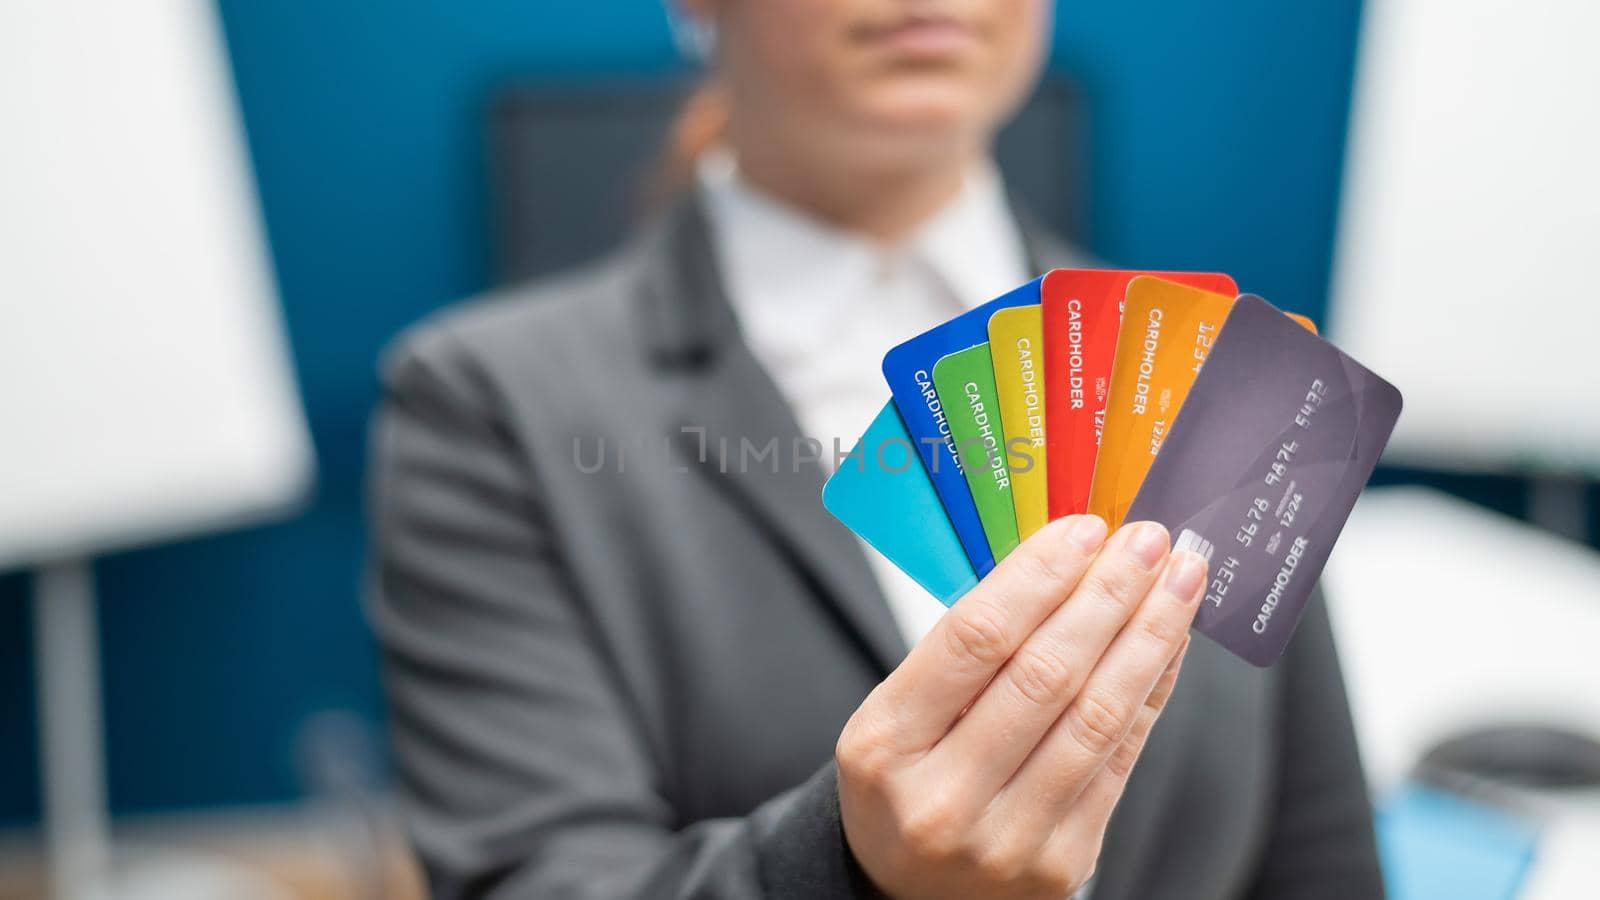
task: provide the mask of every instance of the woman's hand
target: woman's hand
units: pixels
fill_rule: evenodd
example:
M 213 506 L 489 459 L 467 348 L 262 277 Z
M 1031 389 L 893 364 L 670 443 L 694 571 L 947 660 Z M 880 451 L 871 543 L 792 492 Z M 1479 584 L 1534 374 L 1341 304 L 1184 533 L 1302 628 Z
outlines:
M 1054 521 L 1025 542 L 953 608 L 865 700 L 844 728 L 836 750 L 842 820 L 850 848 L 876 886 L 896 898 L 1035 897 L 1062 900 L 1092 877 L 1107 823 L 1151 728 L 1173 689 L 1206 577 L 1205 561 L 1191 553 L 1168 554 L 1169 536 L 1158 523 L 1130 524 L 1106 541 L 1106 524 L 1091 515 Z

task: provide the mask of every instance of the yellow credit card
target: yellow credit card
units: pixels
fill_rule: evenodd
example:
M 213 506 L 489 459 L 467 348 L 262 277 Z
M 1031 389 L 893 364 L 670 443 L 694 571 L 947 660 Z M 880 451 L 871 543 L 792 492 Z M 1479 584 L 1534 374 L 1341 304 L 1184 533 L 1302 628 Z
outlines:
M 994 375 L 1012 481 L 1012 495 L 1019 538 L 1024 539 L 1048 522 L 1048 500 L 1041 308 L 1037 304 L 1000 309 L 990 317 L 988 330 Z
M 1100 516 L 1114 528 L 1120 526 L 1230 311 L 1236 298 L 1151 277 L 1138 277 L 1129 283 L 1113 366 L 1103 434 L 1090 491 L 1089 512 Z M 1290 314 L 1291 318 L 1315 334 L 1316 328 L 1306 317 Z

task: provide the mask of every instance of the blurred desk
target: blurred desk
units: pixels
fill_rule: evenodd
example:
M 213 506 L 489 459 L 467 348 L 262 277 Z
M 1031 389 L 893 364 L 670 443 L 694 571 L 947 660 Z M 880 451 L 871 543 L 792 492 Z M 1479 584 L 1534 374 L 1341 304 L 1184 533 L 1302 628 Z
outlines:
M 1540 723 L 1600 737 L 1600 554 L 1465 502 L 1417 487 L 1370 491 L 1359 504 L 1329 564 L 1325 580 L 1364 758 L 1374 789 L 1381 794 L 1394 789 L 1431 746 L 1466 729 L 1505 723 Z M 1540 795 L 1533 804 L 1545 828 L 1523 898 L 1600 897 L 1600 797 L 1575 791 Z

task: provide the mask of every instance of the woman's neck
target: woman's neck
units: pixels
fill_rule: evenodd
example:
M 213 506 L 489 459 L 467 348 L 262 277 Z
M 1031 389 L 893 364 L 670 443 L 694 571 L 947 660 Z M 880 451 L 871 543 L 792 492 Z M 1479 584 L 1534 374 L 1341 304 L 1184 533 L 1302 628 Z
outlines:
M 769 136 L 759 140 L 741 134 L 736 120 L 730 123 L 727 138 L 743 176 L 751 185 L 792 206 L 841 229 L 860 233 L 881 244 L 892 245 L 904 240 L 958 196 L 969 170 L 982 158 L 982 148 L 945 147 L 935 152 L 873 153 L 821 141 L 811 141 L 803 146 Z

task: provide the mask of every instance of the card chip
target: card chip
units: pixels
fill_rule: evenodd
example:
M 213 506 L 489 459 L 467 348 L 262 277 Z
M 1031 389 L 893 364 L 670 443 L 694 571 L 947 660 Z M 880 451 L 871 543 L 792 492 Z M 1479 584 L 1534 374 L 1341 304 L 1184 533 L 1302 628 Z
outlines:
M 1185 528 L 1180 534 L 1174 548 L 1175 551 L 1187 551 L 1195 553 L 1203 557 L 1209 564 L 1214 551 L 1214 546 L 1191 529 Z

